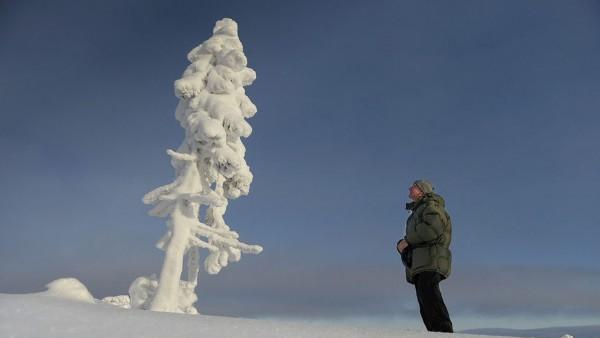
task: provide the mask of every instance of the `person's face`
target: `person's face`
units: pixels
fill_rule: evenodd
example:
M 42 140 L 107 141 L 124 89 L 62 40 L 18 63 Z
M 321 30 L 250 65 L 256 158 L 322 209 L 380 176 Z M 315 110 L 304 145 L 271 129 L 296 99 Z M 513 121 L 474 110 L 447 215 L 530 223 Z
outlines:
M 411 200 L 416 201 L 420 199 L 424 194 L 421 190 L 421 189 L 414 185 L 412 185 L 409 189 L 409 196 L 408 196 Z

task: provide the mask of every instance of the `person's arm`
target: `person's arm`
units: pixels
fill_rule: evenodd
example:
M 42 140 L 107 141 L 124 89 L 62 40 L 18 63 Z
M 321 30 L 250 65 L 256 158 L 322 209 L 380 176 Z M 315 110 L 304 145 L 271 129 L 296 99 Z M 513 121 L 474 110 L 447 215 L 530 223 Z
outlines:
M 422 221 L 416 225 L 416 232 L 411 232 L 407 234 L 406 239 L 409 245 L 418 245 L 431 243 L 436 241 L 443 234 L 444 224 L 442 217 L 442 211 L 433 206 L 427 206 L 423 211 Z

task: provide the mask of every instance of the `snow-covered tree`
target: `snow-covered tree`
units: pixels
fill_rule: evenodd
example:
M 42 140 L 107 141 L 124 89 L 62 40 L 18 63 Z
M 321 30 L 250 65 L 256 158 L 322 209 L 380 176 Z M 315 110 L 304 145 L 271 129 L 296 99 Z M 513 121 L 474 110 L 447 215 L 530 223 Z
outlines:
M 185 139 L 176 151 L 168 150 L 175 173 L 175 180 L 146 194 L 143 199 L 144 203 L 154 205 L 149 215 L 168 218 L 168 232 L 157 242 L 157 247 L 165 251 L 165 258 L 159 277 L 140 277 L 133 282 L 130 288 L 131 307 L 136 308 L 145 308 L 156 311 L 198 313 L 193 305 L 197 299 L 195 292 L 200 266 L 199 248 L 206 249 L 210 252 L 204 261 L 204 269 L 210 274 L 216 274 L 230 262 L 239 261 L 242 253 L 259 254 L 263 247 L 242 243 L 237 233 L 226 224 L 223 218 L 230 200 L 248 194 L 253 176 L 244 158 L 245 148 L 241 140 L 251 134 L 253 128 L 245 121 L 256 113 L 257 109 L 245 93 L 244 87 L 249 85 L 257 78 L 253 69 L 247 67 L 247 61 L 238 33 L 237 23 L 231 19 L 226 18 L 217 22 L 213 30 L 213 36 L 189 52 L 187 58 L 191 63 L 184 72 L 182 78 L 174 82 L 175 94 L 180 100 L 174 115 L 185 130 Z M 186 258 L 187 276 L 182 280 L 184 269 L 184 258 Z

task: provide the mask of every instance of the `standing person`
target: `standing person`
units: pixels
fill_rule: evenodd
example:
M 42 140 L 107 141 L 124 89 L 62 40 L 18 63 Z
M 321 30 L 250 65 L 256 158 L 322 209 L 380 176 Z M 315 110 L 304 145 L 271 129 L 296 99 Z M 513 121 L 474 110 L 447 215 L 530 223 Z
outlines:
M 443 332 L 453 332 L 453 326 L 439 288 L 439 282 L 449 277 L 451 270 L 451 253 L 449 249 L 452 230 L 450 215 L 446 212 L 444 199 L 439 195 L 433 192 L 434 188 L 430 182 L 425 180 L 417 180 L 409 187 L 409 198 L 413 201 L 406 204 L 406 209 L 411 211 L 406 226 L 406 236 L 397 243 L 397 249 L 401 256 L 406 269 L 406 278 L 408 282 L 415 285 L 421 316 L 428 331 Z

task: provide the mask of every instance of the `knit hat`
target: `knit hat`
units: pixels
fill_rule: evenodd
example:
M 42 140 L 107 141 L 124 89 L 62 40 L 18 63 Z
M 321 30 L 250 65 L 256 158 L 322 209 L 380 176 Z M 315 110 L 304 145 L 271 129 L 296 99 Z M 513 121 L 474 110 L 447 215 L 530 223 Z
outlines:
M 434 189 L 432 183 L 424 179 L 419 179 L 414 182 L 413 185 L 418 187 L 422 192 L 426 194 L 428 193 L 432 193 Z

